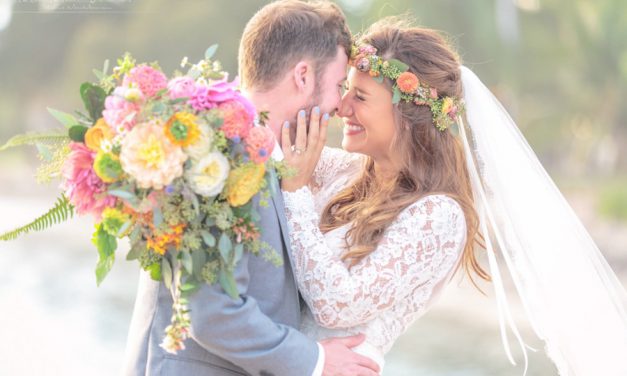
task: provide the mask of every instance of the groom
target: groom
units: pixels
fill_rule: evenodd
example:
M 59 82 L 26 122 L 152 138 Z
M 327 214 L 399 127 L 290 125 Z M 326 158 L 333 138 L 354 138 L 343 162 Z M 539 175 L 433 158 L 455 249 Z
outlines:
M 327 376 L 353 375 L 376 376 L 378 371 L 376 363 L 349 350 L 364 340 L 363 336 L 329 339 L 316 342 L 297 331 L 300 319 L 300 302 L 289 255 L 289 243 L 281 193 L 277 191 L 267 207 L 260 207 L 262 238 L 283 256 L 283 265 L 279 268 L 260 258 L 248 255 L 244 256 L 235 272 L 240 297 L 234 300 L 227 295 L 219 285 L 204 286 L 191 298 L 189 306 L 192 321 L 191 338 L 185 342 L 186 349 L 173 356 L 159 347 L 164 335 L 164 329 L 170 323 L 172 299 L 166 287 L 142 274 L 128 340 L 124 375 L 196 375 Z M 317 105 L 322 113 L 333 113 L 339 104 L 341 87 L 346 77 L 346 66 L 352 39 L 341 10 L 331 2 L 306 2 L 295 0 L 281 0 L 265 6 L 247 24 L 240 44 L 239 59 L 241 80 L 247 94 L 259 111 L 269 111 L 268 123 L 279 141 L 282 122 L 289 119 L 293 125 L 298 110 L 308 110 Z

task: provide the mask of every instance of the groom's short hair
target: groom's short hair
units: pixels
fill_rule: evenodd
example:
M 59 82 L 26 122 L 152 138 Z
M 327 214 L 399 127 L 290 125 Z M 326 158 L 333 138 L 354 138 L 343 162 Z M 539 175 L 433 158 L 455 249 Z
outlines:
M 336 57 L 338 45 L 344 48 L 349 57 L 352 41 L 343 11 L 335 4 L 328 1 L 319 1 L 307 2 L 299 0 L 279 0 L 266 5 L 256 13 L 246 25 L 239 48 L 239 71 L 240 79 L 244 87 L 259 90 L 268 90 L 282 78 L 286 70 L 305 58 L 314 60 L 317 81 L 319 81 L 326 65 Z

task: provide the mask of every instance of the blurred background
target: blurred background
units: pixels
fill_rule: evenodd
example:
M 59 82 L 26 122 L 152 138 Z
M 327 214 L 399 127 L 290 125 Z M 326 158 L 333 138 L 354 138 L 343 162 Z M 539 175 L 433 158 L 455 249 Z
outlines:
M 419 25 L 442 30 L 456 46 L 465 64 L 475 71 L 504 104 L 623 282 L 627 285 L 627 95 L 627 2 L 620 0 L 464 0 L 415 1 L 397 0 L 337 0 L 344 10 L 353 31 L 358 32 L 382 16 L 409 13 Z M 0 145 L 15 133 L 60 127 L 48 113 L 46 106 L 68 112 L 81 107 L 78 89 L 83 81 L 96 81 L 91 69 L 101 69 L 104 59 L 114 61 L 128 50 L 140 61 L 159 61 L 165 73 L 174 72 L 184 55 L 195 63 L 211 43 L 220 44 L 217 55 L 228 71 L 235 73 L 238 41 L 246 21 L 267 1 L 241 0 L 0 0 Z M 90 241 L 93 226 L 88 218 L 74 220 L 43 233 L 30 235 L 13 242 L 0 244 L 0 352 L 1 375 L 111 375 L 119 373 L 137 285 L 136 265 L 124 262 L 125 245 L 118 253 L 118 261 L 104 284 L 97 289 L 93 270 L 98 256 Z M 518 366 L 509 365 L 502 347 L 491 285 L 482 285 L 485 296 L 472 287 L 468 280 L 460 277 L 449 287 L 444 297 L 399 340 L 388 356 L 384 376 L 427 375 L 522 375 L 521 352 L 514 346 Z M 34 149 L 7 150 L 0 155 L 0 233 L 18 226 L 47 211 L 59 191 L 58 184 L 35 185 L 34 173 L 38 162 Z M 530 354 L 530 375 L 557 375 L 522 315 L 518 301 L 512 296 L 513 309 L 526 342 L 540 351 Z M 329 143 L 337 145 L 341 133 L 338 126 Z

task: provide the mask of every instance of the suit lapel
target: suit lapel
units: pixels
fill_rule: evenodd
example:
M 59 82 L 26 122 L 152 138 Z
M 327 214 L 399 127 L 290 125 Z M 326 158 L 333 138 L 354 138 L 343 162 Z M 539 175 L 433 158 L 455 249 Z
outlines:
M 290 263 L 295 285 L 298 286 L 296 280 L 294 273 L 294 266 L 291 254 L 291 248 L 289 234 L 289 229 L 285 215 L 285 211 L 283 199 L 280 188 L 278 178 L 274 169 L 270 169 L 271 176 L 270 183 L 272 185 L 271 190 L 271 200 L 280 225 L 280 230 L 285 248 L 286 256 Z

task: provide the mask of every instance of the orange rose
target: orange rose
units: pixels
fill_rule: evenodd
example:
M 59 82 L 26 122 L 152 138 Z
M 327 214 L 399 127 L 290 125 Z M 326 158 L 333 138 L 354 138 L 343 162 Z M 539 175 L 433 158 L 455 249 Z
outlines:
M 419 85 L 419 80 L 416 75 L 410 72 L 404 72 L 398 77 L 396 81 L 397 85 L 401 92 L 408 94 L 415 92 Z
M 85 135 L 85 143 L 88 148 L 93 151 L 98 152 L 100 149 L 101 144 L 103 140 L 111 140 L 114 136 L 113 130 L 109 126 L 102 117 L 96 122 L 97 123 L 88 130 Z

